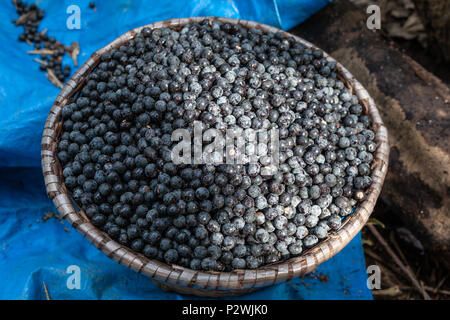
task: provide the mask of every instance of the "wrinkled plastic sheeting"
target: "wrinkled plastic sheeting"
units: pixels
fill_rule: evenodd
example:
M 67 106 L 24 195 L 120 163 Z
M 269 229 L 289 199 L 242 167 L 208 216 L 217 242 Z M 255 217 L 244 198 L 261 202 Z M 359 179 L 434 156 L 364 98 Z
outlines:
M 126 0 L 108 1 L 96 1 L 96 11 L 88 7 L 89 1 L 69 0 L 59 1 L 39 0 L 38 5 L 47 12 L 40 25 L 40 30 L 48 29 L 48 34 L 67 46 L 78 40 L 81 50 L 78 60 L 80 64 L 85 62 L 91 54 L 130 29 L 165 19 L 198 16 L 221 16 L 255 21 L 287 30 L 298 24 L 327 4 L 328 0 L 249 0 L 243 1 L 221 0 L 181 0 L 135 1 Z M 37 56 L 27 55 L 27 51 L 33 48 L 26 43 L 16 41 L 24 27 L 16 27 L 10 20 L 18 18 L 15 9 L 10 0 L 6 0 L 0 9 L 0 42 L 2 46 L 0 53 L 0 166 L 40 166 L 40 140 L 45 120 L 59 90 L 47 80 L 44 73 L 40 71 L 38 63 L 32 60 Z M 70 30 L 65 26 L 68 15 L 65 10 L 72 4 L 78 5 L 81 13 L 81 30 Z M 65 54 L 63 63 L 74 67 L 71 59 Z
M 163 292 L 149 278 L 113 261 L 96 248 L 66 221 L 53 217 L 43 222 L 43 217 L 50 211 L 57 212 L 51 201 L 47 199 L 41 171 L 37 168 L 2 168 L 0 172 L 0 241 L 0 299 L 46 299 L 43 283 L 47 286 L 51 299 L 190 299 L 195 297 Z M 358 234 L 342 251 L 328 261 L 320 265 L 312 275 L 304 278 L 298 278 L 239 297 L 230 297 L 226 299 L 372 299 L 371 291 L 366 287 L 367 276 L 360 235 Z M 65 273 L 71 265 L 80 267 L 80 289 L 69 289 L 67 283 L 73 273 Z

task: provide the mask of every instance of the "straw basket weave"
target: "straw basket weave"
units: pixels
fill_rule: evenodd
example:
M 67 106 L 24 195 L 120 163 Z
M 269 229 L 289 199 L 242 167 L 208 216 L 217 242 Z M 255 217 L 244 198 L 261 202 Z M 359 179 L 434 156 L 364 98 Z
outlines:
M 212 17 L 173 19 L 155 23 L 129 31 L 92 55 L 75 73 L 58 95 L 47 119 L 43 133 L 41 149 L 42 166 L 47 192 L 62 216 L 86 238 L 109 257 L 122 264 L 136 271 L 152 278 L 154 282 L 164 290 L 175 291 L 179 293 L 213 297 L 242 294 L 253 291 L 259 288 L 286 281 L 309 272 L 321 263 L 329 259 L 339 252 L 361 229 L 367 221 L 374 207 L 381 190 L 388 166 L 388 134 L 373 100 L 359 82 L 341 65 L 337 63 L 340 78 L 345 84 L 359 99 L 361 104 L 373 122 L 373 129 L 376 134 L 377 149 L 375 153 L 371 177 L 373 182 L 364 201 L 358 206 L 353 214 L 346 218 L 339 230 L 330 234 L 326 239 L 297 257 L 253 270 L 237 270 L 230 272 L 202 272 L 149 259 L 114 241 L 105 233 L 96 228 L 89 220 L 80 207 L 75 204 L 63 181 L 61 165 L 56 155 L 58 141 L 61 131 L 61 109 L 73 101 L 75 95 L 82 87 L 88 74 L 96 67 L 102 54 L 126 43 L 145 27 L 154 28 L 165 27 L 179 29 L 186 24 L 200 21 L 206 18 L 253 28 L 258 28 L 266 32 L 284 32 L 273 27 L 249 21 Z M 285 32 L 283 33 L 294 38 L 305 46 L 314 48 L 313 44 Z M 335 60 L 325 54 L 328 60 Z

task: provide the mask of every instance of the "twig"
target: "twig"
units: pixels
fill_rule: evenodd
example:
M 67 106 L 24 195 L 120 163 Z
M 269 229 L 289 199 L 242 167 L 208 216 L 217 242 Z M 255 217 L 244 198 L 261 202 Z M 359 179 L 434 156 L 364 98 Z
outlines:
M 440 288 L 443 284 L 447 278 L 447 276 L 443 277 L 436 287 L 433 289 L 436 290 L 436 291 L 440 289 Z
M 416 278 L 418 278 L 420 274 L 422 267 L 422 265 L 420 265 L 415 274 Z
M 435 77 L 428 71 L 415 61 L 409 57 L 405 55 L 402 56 L 408 64 L 409 64 L 416 75 L 420 78 L 427 84 L 434 87 L 438 93 L 446 103 L 450 102 L 450 90 L 448 86 L 436 77 Z
M 60 81 L 55 75 L 52 70 L 53 69 L 47 68 L 47 73 L 46 75 L 49 80 L 56 86 L 60 88 L 63 88 L 63 84 Z
M 366 248 L 364 251 L 366 254 L 375 260 L 379 261 L 380 262 L 384 262 L 384 260 L 379 256 L 375 253 L 370 250 L 371 249 Z
M 367 223 L 368 224 L 374 225 L 378 225 L 384 229 L 385 227 L 385 225 L 379 220 L 375 218 L 370 218 Z
M 377 290 L 373 290 L 372 293 L 373 295 L 388 296 L 397 296 L 403 293 L 398 285 L 385 289 Z
M 43 49 L 39 50 L 32 50 L 26 52 L 29 54 L 52 54 L 56 51 L 52 50 L 46 49 Z
M 436 289 L 425 285 L 424 288 L 427 291 L 433 293 L 437 293 L 446 295 L 450 295 L 450 291 L 448 290 L 444 290 L 438 289 L 440 290 L 434 290 Z M 416 290 L 416 288 L 408 286 L 403 286 L 399 288 L 402 290 Z
M 377 230 L 375 226 L 371 225 L 367 225 L 368 228 L 377 239 L 387 252 L 393 259 L 394 261 L 407 276 L 408 276 L 412 283 L 419 291 L 422 295 L 425 300 L 431 300 L 430 296 L 428 294 L 420 284 L 416 277 L 401 261 L 385 240 Z
M 369 246 L 373 246 L 373 244 L 372 240 L 368 239 L 362 238 L 362 244 L 365 245 Z
M 30 19 L 36 16 L 37 12 L 34 10 L 32 11 L 30 11 L 22 15 L 16 20 L 16 24 L 17 26 L 23 24 Z
M 441 289 L 435 290 L 435 288 L 430 287 L 425 285 L 425 287 L 424 285 L 425 290 L 436 293 L 440 293 L 446 295 L 450 295 L 450 291 L 448 290 L 443 290 Z
M 48 300 L 51 300 L 49 293 L 49 292 L 46 285 L 44 281 L 43 280 L 43 285 L 46 296 L 47 301 Z
M 77 58 L 79 54 L 80 50 L 80 48 L 78 42 L 77 43 L 76 41 L 72 43 L 71 46 L 67 47 L 65 47 L 66 51 L 70 53 L 70 55 L 74 62 L 75 67 L 76 66 L 78 65 Z
M 49 64 L 45 61 L 35 58 L 32 60 L 35 61 L 46 66 Z
M 393 243 L 394 247 L 399 255 L 401 259 L 405 264 L 407 267 L 411 267 L 408 264 L 407 260 L 400 247 L 398 244 L 398 243 L 395 238 L 394 232 L 392 230 L 389 237 L 391 242 Z
M 365 254 L 378 262 L 380 267 L 382 267 L 382 274 L 384 274 L 386 278 L 385 279 L 391 287 L 397 285 L 397 284 L 403 282 L 396 275 L 396 273 L 400 271 L 398 270 L 393 270 L 398 268 L 395 267 L 397 266 L 390 266 L 386 265 L 386 259 L 384 259 L 379 256 L 368 248 L 365 248 L 364 253 L 365 251 Z M 390 279 L 393 278 L 393 280 Z

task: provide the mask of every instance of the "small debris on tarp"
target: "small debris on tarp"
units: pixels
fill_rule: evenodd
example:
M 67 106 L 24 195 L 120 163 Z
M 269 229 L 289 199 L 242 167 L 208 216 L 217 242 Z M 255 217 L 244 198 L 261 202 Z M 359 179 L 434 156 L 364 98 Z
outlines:
M 61 216 L 51 211 L 50 211 L 46 213 L 42 219 L 43 222 L 46 222 L 48 219 L 53 218 L 60 220 L 62 219 Z
M 76 41 L 72 43 L 71 46 L 66 48 L 66 51 L 69 52 L 70 55 L 73 60 L 75 66 L 78 66 L 77 58 L 80 51 L 80 49 L 79 45 L 77 41 Z
M 47 287 L 44 281 L 43 284 L 43 285 L 46 297 L 46 300 L 51 300 L 49 292 Z

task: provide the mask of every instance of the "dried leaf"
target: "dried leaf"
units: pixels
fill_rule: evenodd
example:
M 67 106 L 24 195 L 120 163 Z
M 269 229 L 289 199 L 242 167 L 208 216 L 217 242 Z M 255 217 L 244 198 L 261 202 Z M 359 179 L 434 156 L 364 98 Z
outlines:
M 371 2 L 370 0 L 352 0 L 353 3 L 357 6 L 367 6 L 372 3 Z
M 409 11 L 404 8 L 398 7 L 396 7 L 396 8 L 390 11 L 390 15 L 394 17 L 395 18 L 407 18 L 409 15 Z
M 409 32 L 416 32 L 423 31 L 425 30 L 423 25 L 419 17 L 416 13 L 415 13 L 411 15 L 404 24 L 403 27 L 403 29 Z
M 35 61 L 46 66 L 49 64 L 45 61 L 35 58 L 32 60 Z
M 48 289 L 44 281 L 43 284 L 43 285 L 46 297 L 47 300 L 51 300 Z
M 386 30 L 389 36 L 392 37 L 402 38 L 408 40 L 414 39 L 416 36 L 416 34 L 409 32 L 401 27 L 399 22 L 394 22 L 386 25 Z
M 60 88 L 63 88 L 63 84 L 60 81 L 54 74 L 52 69 L 48 68 L 47 69 L 47 73 L 46 75 L 48 79 L 49 79 L 51 83 Z
M 27 51 L 28 54 L 52 54 L 56 51 L 52 50 L 46 49 L 43 49 L 39 50 L 35 50 Z
M 404 9 L 412 10 L 416 7 L 415 6 L 412 0 L 403 0 L 401 1 L 403 5 L 406 8 Z
M 73 58 L 74 64 L 76 66 L 78 65 L 77 58 L 80 51 L 80 48 L 78 42 L 74 41 L 69 48 L 67 48 L 70 53 L 72 60 Z
M 20 16 L 16 21 L 16 26 L 21 25 L 27 22 L 28 20 L 33 18 L 36 17 L 37 12 L 34 10 L 32 11 L 30 11 Z
M 384 230 L 385 226 L 382 222 L 375 218 L 370 218 L 367 223 L 367 224 L 376 225 L 382 227 Z
M 376 290 L 372 290 L 372 294 L 374 295 L 385 296 L 391 296 L 389 297 L 397 296 L 403 293 L 401 291 L 399 286 L 397 285 L 386 289 Z
M 15 0 L 12 1 L 12 2 L 15 7 L 16 11 L 18 8 L 17 1 Z

